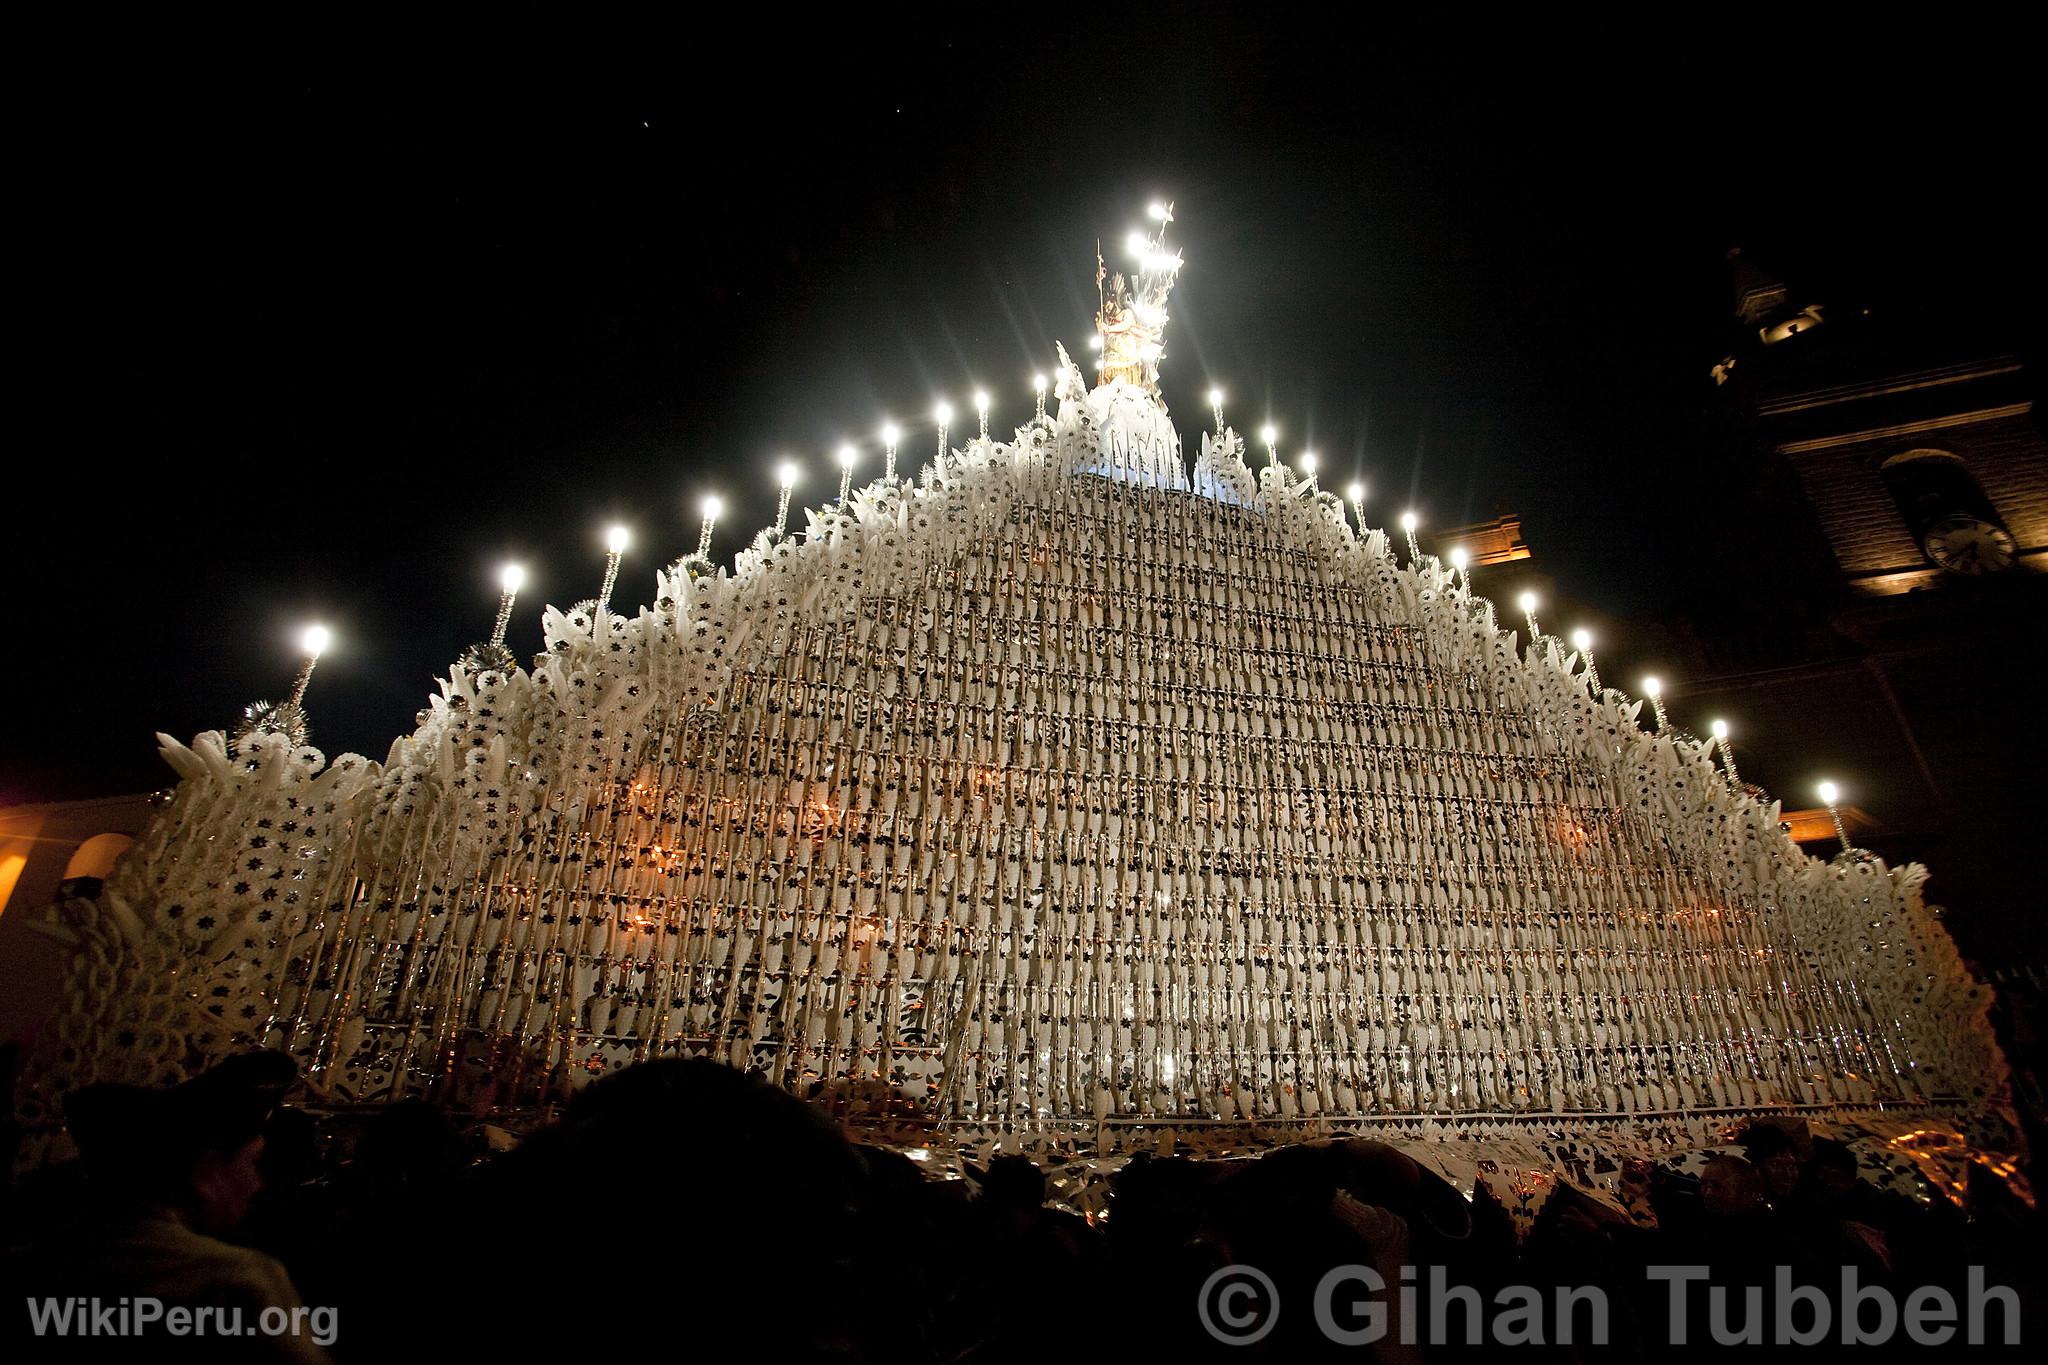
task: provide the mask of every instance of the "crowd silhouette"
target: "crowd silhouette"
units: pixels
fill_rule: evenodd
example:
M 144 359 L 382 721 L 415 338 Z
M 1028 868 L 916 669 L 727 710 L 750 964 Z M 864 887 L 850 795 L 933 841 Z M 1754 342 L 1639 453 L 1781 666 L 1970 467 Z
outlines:
M 1525 1227 L 1481 1183 L 1467 1195 L 1392 1145 L 1360 1139 L 1302 1143 L 1231 1161 L 1142 1153 L 1116 1172 L 1111 1201 L 1089 1218 L 1051 1206 L 1046 1174 L 1025 1154 L 1002 1154 L 941 1180 L 902 1151 L 852 1140 L 819 1107 L 709 1060 L 661 1060 L 599 1079 L 523 1140 L 417 1100 L 358 1115 L 316 1115 L 287 1103 L 296 1068 L 281 1054 L 249 1054 L 169 1091 L 93 1085 L 67 1098 L 65 1114 L 79 1160 L 36 1168 L 9 1187 L 4 1226 L 8 1358 L 95 1358 L 123 1346 L 208 1360 L 376 1361 L 392 1352 L 528 1359 L 661 1347 L 687 1359 L 942 1363 L 1039 1361 L 1074 1356 L 1139 1360 L 1440 1360 L 1493 1351 L 1501 1341 L 1489 1309 L 1505 1286 L 1599 1288 L 1608 1306 L 1595 1342 L 1590 1318 L 1539 1325 L 1537 1354 L 1557 1359 L 1660 1359 L 1672 1353 L 1678 1306 L 1650 1266 L 1702 1265 L 1707 1278 L 1685 1290 L 1690 1352 L 1712 1349 L 1709 1293 L 1757 1291 L 1768 1325 L 1788 1282 L 1838 1298 L 1844 1268 L 1902 1298 L 1921 1285 L 1967 1294 L 1969 1268 L 2014 1291 L 2024 1323 L 2039 1299 L 2035 1213 L 1990 1179 L 1965 1204 L 1919 1201 L 1864 1181 L 1853 1152 L 1787 1123 L 1757 1123 L 1695 1173 L 1645 1168 L 1652 1218 L 1634 1217 L 1564 1181 Z M 333 1310 L 332 1335 L 91 1342 L 35 1336 L 20 1306 L 29 1297 L 128 1295 L 184 1304 Z M 1235 1267 L 1257 1267 L 1274 1292 L 1255 1342 L 1221 1340 L 1197 1306 L 1207 1287 Z M 1336 1298 L 1352 1327 L 1378 1316 L 1383 1339 L 1365 1346 L 1335 1341 L 1310 1307 L 1333 1266 L 1371 1267 L 1381 1288 L 1354 1277 Z M 2002 1304 L 1990 1314 L 1992 1341 L 2003 1341 Z

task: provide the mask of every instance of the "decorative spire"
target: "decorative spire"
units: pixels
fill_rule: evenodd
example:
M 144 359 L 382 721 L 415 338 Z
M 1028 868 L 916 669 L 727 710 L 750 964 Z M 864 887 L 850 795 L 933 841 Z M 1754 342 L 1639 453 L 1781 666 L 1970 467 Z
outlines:
M 1098 387 L 1121 381 L 1157 397 L 1159 364 L 1163 358 L 1163 333 L 1168 320 L 1167 302 L 1183 262 L 1177 250 L 1168 250 L 1164 243 L 1165 229 L 1173 220 L 1172 203 L 1154 204 L 1149 214 L 1159 227 L 1153 235 L 1133 229 L 1125 245 L 1138 264 L 1129 283 L 1121 272 L 1108 278 L 1097 320 L 1097 332 L 1101 342 Z M 1098 252 L 1097 288 L 1102 292 L 1107 271 Z

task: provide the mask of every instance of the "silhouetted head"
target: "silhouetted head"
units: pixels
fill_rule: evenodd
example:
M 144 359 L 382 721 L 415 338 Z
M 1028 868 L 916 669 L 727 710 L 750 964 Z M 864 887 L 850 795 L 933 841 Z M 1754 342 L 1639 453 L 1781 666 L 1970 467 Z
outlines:
M 187 1212 L 204 1231 L 228 1231 L 241 1222 L 262 1185 L 260 1166 L 266 1122 L 297 1074 L 296 1062 L 284 1054 L 265 1052 L 234 1057 L 168 1091 L 105 1083 L 85 1087 L 65 1099 L 66 1123 L 78 1147 L 91 1186 L 114 1204 L 168 1204 Z
M 1858 1181 L 1857 1161 L 1854 1152 L 1845 1144 L 1829 1139 L 1815 1140 L 1810 1175 L 1814 1187 L 1829 1200 L 1839 1202 L 1854 1192 Z
M 1046 1187 L 1044 1175 L 1030 1159 L 1022 1155 L 1005 1154 L 996 1156 L 990 1161 L 981 1183 L 981 1198 L 993 1207 L 1021 1210 L 1038 1209 L 1045 1201 Z
M 1762 1208 L 1764 1199 L 1764 1183 L 1757 1169 L 1745 1159 L 1725 1154 L 1712 1157 L 1702 1169 L 1699 1179 L 1701 1206 L 1712 1217 L 1734 1217 L 1756 1212 Z
M 1792 1141 L 1784 1131 L 1772 1125 L 1760 1124 L 1751 1127 L 1743 1137 L 1744 1153 L 1760 1174 L 1769 1197 L 1779 1199 L 1791 1194 L 1797 1187 L 1800 1176 L 1800 1166 Z

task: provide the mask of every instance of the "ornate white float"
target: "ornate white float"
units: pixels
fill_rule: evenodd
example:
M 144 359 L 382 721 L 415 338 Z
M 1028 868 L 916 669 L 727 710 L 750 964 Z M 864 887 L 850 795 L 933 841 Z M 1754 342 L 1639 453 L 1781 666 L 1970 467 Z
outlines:
M 1596 684 L 1587 658 L 1548 636 L 1524 641 L 1432 557 L 1406 557 L 1270 453 L 1256 472 L 1220 414 L 1189 469 L 1155 382 L 1175 257 L 1151 237 L 1134 295 L 1118 279 L 1105 296 L 1100 383 L 1061 356 L 1050 415 L 944 452 L 915 479 L 872 481 L 715 567 L 700 549 L 659 574 L 652 606 L 549 608 L 531 670 L 489 645 L 470 652 L 382 763 L 305 748 L 296 714 L 162 748 L 182 782 L 97 898 L 67 906 L 57 929 L 77 947 L 64 1010 L 32 1080 L 42 1096 L 95 1077 L 174 1081 L 239 1048 L 290 1048 L 333 1097 L 370 1101 L 429 1092 L 524 1105 L 641 1058 L 710 1054 L 800 1090 L 878 1094 L 930 1129 L 1037 1133 L 1254 1120 L 1267 1132 L 1371 1126 L 1611 1148 L 1697 1140 L 1724 1116 L 1758 1110 L 1973 1115 L 2004 1083 L 1981 989 L 1922 900 L 1923 868 L 1806 856 L 1698 740 L 1638 724 L 1639 703 Z

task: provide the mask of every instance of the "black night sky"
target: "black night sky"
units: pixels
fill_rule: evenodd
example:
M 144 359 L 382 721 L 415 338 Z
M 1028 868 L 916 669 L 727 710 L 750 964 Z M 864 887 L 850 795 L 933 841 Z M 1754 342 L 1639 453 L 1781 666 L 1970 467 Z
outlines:
M 1239 430 L 1277 421 L 1287 451 L 1315 446 L 1334 480 L 1365 476 L 1375 525 L 1411 503 L 1438 526 L 1517 508 L 1545 569 L 1582 602 L 1635 613 L 1710 591 L 1745 565 L 1713 550 L 1713 488 L 1696 475 L 1708 376 L 1727 329 L 1731 244 L 1811 294 L 2030 337 L 2041 278 L 2031 176 L 2041 129 L 2013 43 L 1996 34 L 1798 37 L 1697 10 L 1686 30 L 1489 35 L 1361 30 L 1354 18 L 1214 19 L 1183 9 L 1159 24 L 1038 7 L 1007 21 L 867 12 L 861 28 L 816 29 L 793 10 L 758 29 L 694 16 L 670 29 L 574 34 L 556 13 L 513 8 L 459 32 L 349 30 L 341 11 L 301 27 L 103 32 L 50 41 L 41 95 L 17 122 L 31 248 L 15 255 L 34 309 L 16 375 L 34 422 L 14 442 L 6 577 L 11 613 L 0 801 L 46 799 L 168 786 L 150 735 L 228 727 L 244 702 L 288 688 L 298 625 L 319 617 L 337 632 L 309 698 L 317 745 L 382 757 L 456 653 L 489 632 L 498 564 L 516 556 L 531 574 L 510 643 L 537 650 L 539 605 L 592 595 L 610 520 L 636 533 L 617 598 L 646 601 L 656 567 L 694 544 L 698 496 L 715 488 L 732 503 L 717 545 L 725 558 L 772 516 L 774 458 L 804 462 L 799 502 L 830 497 L 836 444 L 858 439 L 872 475 L 885 414 L 906 426 L 905 453 L 927 459 L 931 402 L 988 387 L 1005 430 L 1030 416 L 1028 381 L 1060 341 L 1085 358 L 1096 238 L 1110 256 L 1151 197 L 1173 197 L 1188 265 L 1174 300 L 1164 387 L 1185 434 L 1205 425 L 1204 389 L 1220 382 Z

